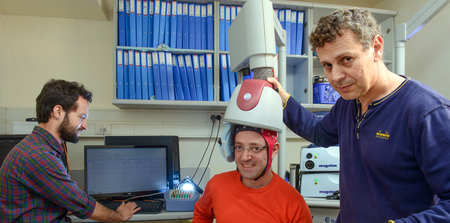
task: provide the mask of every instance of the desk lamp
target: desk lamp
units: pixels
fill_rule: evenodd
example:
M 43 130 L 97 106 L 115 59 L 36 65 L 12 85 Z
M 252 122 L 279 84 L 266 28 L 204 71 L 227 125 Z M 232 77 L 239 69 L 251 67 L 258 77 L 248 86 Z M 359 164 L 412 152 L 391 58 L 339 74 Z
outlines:
M 188 176 L 186 176 L 181 182 L 174 187 L 174 190 L 187 191 L 185 192 L 195 191 L 199 193 L 199 194 L 203 194 L 203 190 L 193 181 L 193 179 Z
M 203 190 L 187 175 L 181 182 L 174 186 L 173 190 L 167 190 L 164 194 L 165 206 L 165 210 L 169 212 L 174 211 L 193 211 L 196 202 L 200 197 L 201 194 L 203 194 Z

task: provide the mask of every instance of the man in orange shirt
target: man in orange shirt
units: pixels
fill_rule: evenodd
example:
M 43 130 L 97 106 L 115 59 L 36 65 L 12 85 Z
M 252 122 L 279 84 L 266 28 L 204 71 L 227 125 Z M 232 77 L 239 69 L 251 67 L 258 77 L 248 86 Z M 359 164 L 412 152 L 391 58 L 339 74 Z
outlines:
M 232 143 L 231 149 L 237 166 L 236 170 L 215 175 L 207 184 L 203 195 L 197 202 L 195 206 L 193 222 L 213 222 L 214 218 L 219 222 L 223 223 L 248 222 L 268 223 L 281 222 L 299 222 L 312 223 L 312 219 L 310 211 L 302 196 L 289 184 L 271 170 L 272 161 L 276 156 L 281 145 L 277 142 L 277 132 L 265 129 L 256 128 L 247 126 L 237 125 L 234 132 L 234 143 Z

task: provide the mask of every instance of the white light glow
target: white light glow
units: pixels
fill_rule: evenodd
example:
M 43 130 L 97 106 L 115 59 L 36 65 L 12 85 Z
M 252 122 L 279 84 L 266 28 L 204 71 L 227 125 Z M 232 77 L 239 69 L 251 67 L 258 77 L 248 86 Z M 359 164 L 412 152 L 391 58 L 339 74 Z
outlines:
M 185 183 L 184 185 L 183 183 L 182 189 L 185 191 L 192 191 L 194 189 L 193 185 L 192 185 L 189 183 Z

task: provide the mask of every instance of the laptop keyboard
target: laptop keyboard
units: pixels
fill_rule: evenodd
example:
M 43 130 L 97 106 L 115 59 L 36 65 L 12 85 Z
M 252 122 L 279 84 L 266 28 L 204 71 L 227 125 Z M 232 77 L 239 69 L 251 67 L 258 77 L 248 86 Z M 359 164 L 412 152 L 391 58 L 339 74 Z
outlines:
M 141 210 L 136 213 L 143 214 L 155 214 L 159 213 L 162 209 L 164 202 L 161 200 L 133 200 L 131 201 L 136 203 L 138 207 L 141 207 Z M 110 209 L 115 210 L 121 205 L 122 201 L 97 201 L 106 207 Z

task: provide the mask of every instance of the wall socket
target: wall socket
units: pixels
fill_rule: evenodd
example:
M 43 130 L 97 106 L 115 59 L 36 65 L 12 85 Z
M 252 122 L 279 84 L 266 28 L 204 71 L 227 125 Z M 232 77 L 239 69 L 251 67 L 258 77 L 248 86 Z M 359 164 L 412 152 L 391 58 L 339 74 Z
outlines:
M 220 115 L 221 116 L 221 120 L 219 121 L 223 121 L 224 113 L 216 112 L 211 112 L 207 113 L 207 122 L 210 123 L 212 122 L 211 117 L 213 115 L 217 117 L 217 115 Z M 216 120 L 217 122 L 217 119 Z
M 103 135 L 104 130 L 106 130 L 106 135 L 111 135 L 112 133 L 112 126 L 111 124 L 101 123 L 96 123 L 95 126 L 96 130 L 95 128 L 95 134 L 98 135 Z

